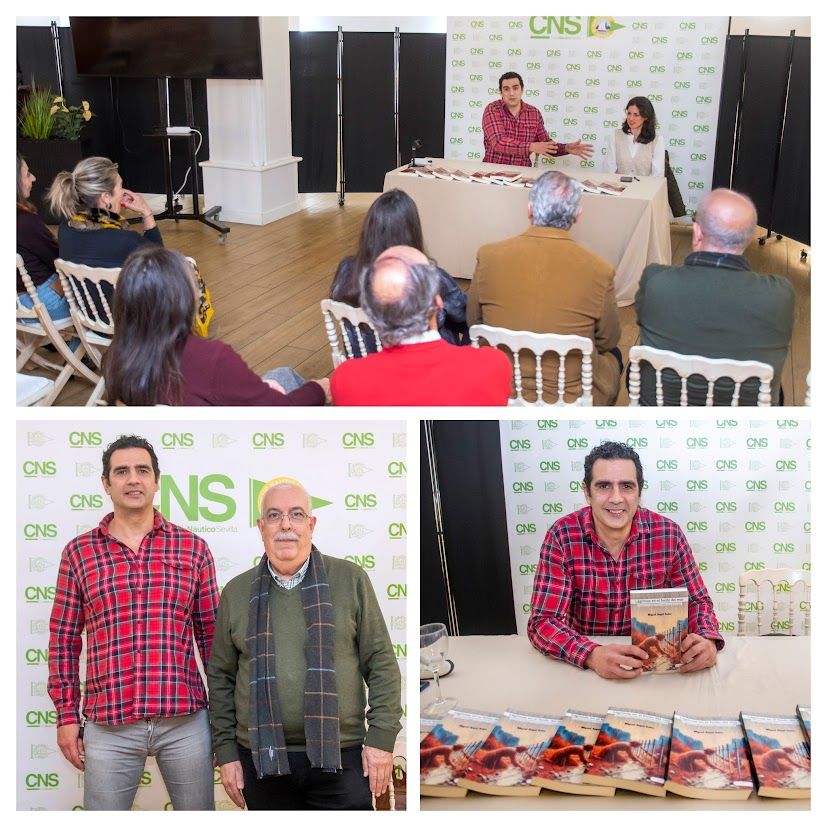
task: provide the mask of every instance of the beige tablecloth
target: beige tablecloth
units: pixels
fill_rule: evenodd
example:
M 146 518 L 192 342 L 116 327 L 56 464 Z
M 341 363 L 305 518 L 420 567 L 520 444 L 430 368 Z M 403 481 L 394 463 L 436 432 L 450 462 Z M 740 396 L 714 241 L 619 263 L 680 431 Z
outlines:
M 426 251 L 442 268 L 455 277 L 472 278 L 476 264 L 476 253 L 480 246 L 519 234 L 528 227 L 527 208 L 529 189 L 418 177 L 399 173 L 400 168 L 386 173 L 383 190 L 398 188 L 408 193 L 416 203 L 421 217 Z M 643 268 L 650 263 L 671 263 L 670 219 L 665 178 L 643 177 L 638 181 L 632 182 L 620 196 L 583 193 L 583 213 L 572 229 L 572 236 L 585 247 L 604 258 L 615 268 L 615 289 L 618 306 L 632 305 Z M 545 170 L 513 166 L 441 159 L 434 159 L 432 164 L 450 170 L 472 171 L 510 170 L 537 177 Z M 597 171 L 565 171 L 582 180 L 619 182 L 619 176 Z
M 441 680 L 443 695 L 456 698 L 459 706 L 498 714 L 509 708 L 535 713 L 562 714 L 569 708 L 604 713 L 609 705 L 671 715 L 675 711 L 702 716 L 735 715 L 742 711 L 795 714 L 796 704 L 810 705 L 810 637 L 729 637 L 714 668 L 687 675 L 649 675 L 626 681 L 602 679 L 591 670 L 584 670 L 547 658 L 532 648 L 525 636 L 468 636 L 451 638 L 448 657 L 456 664 L 452 674 Z M 752 797 L 746 801 L 702 801 L 669 794 L 665 799 L 620 790 L 611 798 L 568 795 L 545 790 L 537 797 L 518 798 L 470 793 L 464 799 L 421 798 L 422 810 L 495 809 L 499 810 L 578 809 L 632 810 L 639 809 L 809 809 L 809 800 L 789 801 Z M 421 693 L 422 709 L 436 697 L 434 686 Z M 593 638 L 599 642 L 629 642 L 625 639 Z

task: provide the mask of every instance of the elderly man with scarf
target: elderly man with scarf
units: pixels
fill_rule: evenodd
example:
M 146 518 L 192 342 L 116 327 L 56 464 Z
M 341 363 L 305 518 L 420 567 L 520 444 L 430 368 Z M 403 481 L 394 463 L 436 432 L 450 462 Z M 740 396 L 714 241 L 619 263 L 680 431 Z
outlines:
M 372 809 L 371 793 L 381 795 L 390 781 L 394 743 L 401 726 L 401 677 L 384 620 L 367 574 L 351 562 L 321 554 L 311 542 L 316 522 L 308 492 L 296 481 L 280 477 L 262 493 L 258 524 L 265 550 L 259 565 L 228 582 L 223 591 L 219 606 L 212 652 L 207 669 L 214 748 L 224 787 L 236 805 L 250 809 Z

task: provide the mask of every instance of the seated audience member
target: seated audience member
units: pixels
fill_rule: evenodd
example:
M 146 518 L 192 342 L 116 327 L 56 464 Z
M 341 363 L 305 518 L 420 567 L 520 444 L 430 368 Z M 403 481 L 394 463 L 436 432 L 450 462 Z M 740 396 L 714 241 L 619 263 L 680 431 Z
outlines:
M 104 157 L 91 157 L 80 160 L 71 173 L 66 171 L 57 174 L 47 194 L 51 210 L 63 218 L 58 230 L 59 258 L 75 263 L 104 268 L 121 267 L 130 253 L 147 242 L 164 245 L 152 212 L 142 195 L 123 188 L 117 164 Z M 119 216 L 121 207 L 126 207 L 142 214 L 144 233 L 140 234 L 129 230 L 127 221 Z
M 373 266 L 366 268 L 363 275 L 360 303 L 377 331 L 384 350 L 361 359 L 345 361 L 336 368 L 330 379 L 334 405 L 505 405 L 511 392 L 511 366 L 506 355 L 494 348 L 468 348 L 451 345 L 440 337 L 437 328 L 437 313 L 442 303 L 439 294 L 440 278 L 436 267 L 419 251 L 409 247 L 392 247 L 379 256 Z
M 340 262 L 332 284 L 330 298 L 358 308 L 360 295 L 360 275 L 385 250 L 394 246 L 408 246 L 424 252 L 423 235 L 416 203 L 405 192 L 394 189 L 380 195 L 372 204 L 363 223 L 356 255 L 346 257 Z M 466 297 L 449 274 L 437 266 L 440 280 L 439 294 L 443 302 L 437 317 L 438 329 L 441 337 L 451 344 L 460 345 L 469 343 L 466 321 Z M 349 322 L 345 322 L 355 357 L 361 356 L 357 338 Z M 364 329 L 362 334 L 368 352 L 376 352 L 376 346 L 372 331 Z
M 23 259 L 25 267 L 36 289 L 37 294 L 52 319 L 57 320 L 69 318 L 70 310 L 55 270 L 54 262 L 58 255 L 58 243 L 38 213 L 30 198 L 32 186 L 36 179 L 24 159 L 17 155 L 17 252 Z M 29 308 L 33 306 L 19 273 L 17 277 L 17 293 L 22 304 Z
M 644 472 L 638 454 L 625 443 L 606 442 L 594 447 L 584 461 L 583 489 L 588 506 L 556 521 L 546 533 L 535 575 L 527 631 L 531 644 L 543 654 L 579 667 L 592 669 L 605 678 L 634 678 L 642 674 L 641 664 L 649 658 L 646 650 L 631 644 L 597 644 L 587 636 L 631 636 L 629 588 L 687 587 L 689 596 L 688 635 L 683 639 L 680 672 L 684 674 L 713 666 L 724 641 L 720 635 L 712 601 L 705 587 L 686 537 L 676 522 L 640 506 Z
M 578 182 L 559 172 L 547 172 L 540 177 L 530 191 L 528 213 L 532 226 L 518 236 L 481 247 L 478 253 L 475 274 L 469 290 L 467 319 L 469 326 L 480 322 L 493 326 L 539 333 L 575 334 L 590 338 L 597 346 L 592 356 L 594 405 L 612 405 L 617 397 L 622 363 L 617 345 L 620 337 L 620 326 L 614 293 L 614 271 L 606 261 L 578 244 L 568 231 L 583 210 L 580 204 L 582 190 Z M 565 401 L 571 402 L 581 394 L 581 356 L 577 354 L 567 357 Z M 544 387 L 551 401 L 556 400 L 558 355 L 548 354 L 543 357 Z M 534 355 L 523 353 L 521 359 L 524 389 L 535 390 Z
M 644 270 L 635 299 L 641 344 L 682 354 L 765 362 L 773 366 L 772 404 L 781 404 L 780 378 L 792 333 L 794 317 L 794 290 L 787 278 L 754 273 L 742 253 L 753 238 L 757 222 L 756 208 L 747 196 L 727 189 L 715 189 L 702 199 L 694 216 L 692 252 L 681 266 L 650 264 Z M 644 362 L 641 366 L 641 405 L 655 405 L 654 369 Z M 704 405 L 707 384 L 698 376 L 689 380 L 689 404 Z M 665 398 L 676 405 L 680 392 L 680 381 L 674 373 L 667 371 L 663 376 Z M 733 382 L 719 379 L 715 392 L 715 404 L 730 405 Z M 756 404 L 758 381 L 753 379 L 742 385 L 739 404 Z
M 120 275 L 113 308 L 115 334 L 104 355 L 103 366 L 107 400 L 110 404 L 143 405 L 220 405 L 235 406 L 258 405 L 323 405 L 329 392 L 329 380 L 323 379 L 305 382 L 290 369 L 279 369 L 259 378 L 231 347 L 219 341 L 205 339 L 193 334 L 197 296 L 192 267 L 181 254 L 156 245 L 147 245 L 128 256 Z
M 665 146 L 663 137 L 656 135 L 657 120 L 652 103 L 646 96 L 633 97 L 627 104 L 625 111 L 625 120 L 622 126 L 611 133 L 607 143 L 607 167 L 609 172 L 637 176 L 665 176 Z

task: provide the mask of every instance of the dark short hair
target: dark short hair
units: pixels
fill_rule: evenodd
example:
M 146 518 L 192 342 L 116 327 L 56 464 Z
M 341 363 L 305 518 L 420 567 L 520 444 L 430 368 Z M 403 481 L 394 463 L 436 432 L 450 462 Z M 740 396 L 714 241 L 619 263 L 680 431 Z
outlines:
M 503 81 L 506 80 L 517 79 L 519 82 L 521 88 L 524 88 L 524 83 L 521 75 L 512 71 L 510 71 L 503 74 L 499 79 L 498 83 L 498 87 L 501 91 Z
M 598 460 L 632 460 L 635 464 L 638 487 L 642 492 L 644 481 L 642 464 L 639 456 L 635 450 L 625 443 L 607 441 L 595 446 L 587 456 L 584 462 L 584 483 L 588 493 L 592 480 L 593 465 Z
M 157 481 L 160 475 L 159 463 L 153 447 L 149 441 L 137 435 L 122 435 L 108 445 L 103 454 L 102 461 L 103 468 L 102 475 L 109 482 L 111 467 L 111 458 L 114 452 L 118 450 L 133 448 L 138 448 L 146 450 L 150 456 L 155 479 Z

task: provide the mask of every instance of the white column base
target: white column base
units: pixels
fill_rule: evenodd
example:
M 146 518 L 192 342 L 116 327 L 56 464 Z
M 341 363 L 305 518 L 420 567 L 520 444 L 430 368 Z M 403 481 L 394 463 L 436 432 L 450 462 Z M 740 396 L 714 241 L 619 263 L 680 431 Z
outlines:
M 219 220 L 254 225 L 265 225 L 299 211 L 297 187 L 297 164 L 303 159 L 293 155 L 258 166 L 243 163 L 222 161 L 207 161 L 201 163 L 206 209 L 221 205 Z

